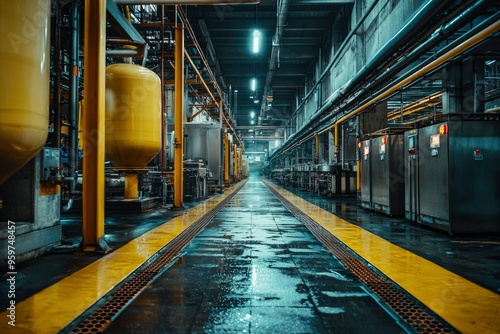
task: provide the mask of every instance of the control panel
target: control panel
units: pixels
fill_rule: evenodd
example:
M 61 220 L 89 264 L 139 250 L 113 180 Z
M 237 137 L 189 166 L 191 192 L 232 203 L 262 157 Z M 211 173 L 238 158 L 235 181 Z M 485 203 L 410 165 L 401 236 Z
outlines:
M 43 181 L 49 180 L 50 176 L 54 176 L 60 171 L 60 150 L 56 148 L 43 148 L 42 153 L 42 158 L 40 164 L 40 179 Z

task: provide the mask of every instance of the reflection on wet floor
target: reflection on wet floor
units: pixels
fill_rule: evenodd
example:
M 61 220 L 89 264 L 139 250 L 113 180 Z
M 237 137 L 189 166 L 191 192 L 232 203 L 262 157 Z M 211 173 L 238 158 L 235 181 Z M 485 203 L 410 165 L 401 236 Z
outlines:
M 116 333 L 132 332 L 137 333 L 225 333 L 229 332 L 268 333 L 401 333 L 408 331 L 401 326 L 393 316 L 385 311 L 359 281 L 336 260 L 258 179 L 250 179 L 248 183 L 195 239 L 185 250 L 181 258 L 156 280 L 108 327 L 107 332 Z
M 363 209 L 354 196 L 341 195 L 333 198 L 319 196 L 313 192 L 305 191 L 290 187 L 285 187 L 285 189 L 314 204 L 393 243 L 433 262 L 477 284 L 500 294 L 500 255 L 500 236 L 483 235 L 453 236 L 414 224 L 400 217 L 393 217 Z

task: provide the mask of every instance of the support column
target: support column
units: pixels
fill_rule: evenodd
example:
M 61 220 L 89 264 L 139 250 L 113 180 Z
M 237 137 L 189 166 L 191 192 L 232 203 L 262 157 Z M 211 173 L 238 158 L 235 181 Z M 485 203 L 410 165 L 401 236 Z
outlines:
M 88 251 L 97 250 L 100 240 L 104 235 L 104 184 L 105 128 L 105 47 L 106 25 L 106 0 L 85 0 L 84 52 L 84 77 L 85 87 L 84 106 L 82 118 L 83 156 L 83 204 L 82 249 Z
M 229 162 L 230 158 L 229 147 L 229 137 L 227 133 L 225 133 L 224 136 L 224 186 L 228 187 L 229 185 L 229 167 L 230 169 Z
M 127 199 L 138 199 L 138 173 L 134 172 L 127 172 L 125 175 L 125 181 L 124 198 Z
M 183 146 L 184 131 L 183 127 L 184 119 L 184 27 L 182 23 L 177 23 L 175 27 L 175 67 L 174 110 L 174 208 L 183 208 L 182 200 L 183 198 Z

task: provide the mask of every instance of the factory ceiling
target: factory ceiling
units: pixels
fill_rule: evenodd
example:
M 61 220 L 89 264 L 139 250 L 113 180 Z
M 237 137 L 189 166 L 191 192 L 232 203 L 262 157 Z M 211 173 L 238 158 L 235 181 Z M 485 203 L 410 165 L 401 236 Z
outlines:
M 237 126 L 264 125 L 269 126 L 286 125 L 294 110 L 296 94 L 300 90 L 304 91 L 306 79 L 305 75 L 317 60 L 328 31 L 336 21 L 346 31 L 353 1 L 305 0 L 261 0 L 258 4 L 191 6 L 186 9 L 188 18 L 220 85 L 228 95 Z M 256 29 L 260 33 L 260 47 L 258 53 L 253 53 L 253 35 Z M 251 79 L 255 79 L 255 92 L 251 86 Z
M 207 82 L 215 80 L 229 105 L 234 126 L 242 137 L 248 135 L 246 127 L 261 126 L 253 135 L 259 134 L 271 138 L 278 135 L 277 127 L 286 128 L 297 105 L 298 96 L 305 96 L 306 75 L 321 58 L 321 48 L 331 48 L 332 36 L 328 35 L 332 30 L 336 34 L 347 36 L 354 0 L 261 0 L 256 4 L 195 5 L 181 6 L 189 27 L 185 34 L 185 45 L 188 53 Z M 120 54 L 123 50 L 109 51 L 109 49 L 118 47 L 109 43 L 114 38 L 124 38 L 139 43 L 148 43 L 147 59 L 136 58 L 136 62 L 141 63 L 160 74 L 161 53 L 166 58 L 164 76 L 167 83 L 173 80 L 173 33 L 172 29 L 175 18 L 174 6 L 164 6 L 165 44 L 160 48 L 161 34 L 160 30 L 161 6 L 131 4 L 135 1 L 107 0 L 108 18 L 108 53 Z M 258 52 L 254 52 L 253 45 L 255 30 L 259 33 Z M 201 91 L 205 88 L 191 81 L 191 89 Z M 130 23 L 124 21 L 128 11 L 130 15 Z M 255 91 L 251 86 L 251 80 L 255 78 Z M 207 66 L 212 71 L 212 76 L 207 75 Z M 213 88 L 214 97 L 219 94 Z

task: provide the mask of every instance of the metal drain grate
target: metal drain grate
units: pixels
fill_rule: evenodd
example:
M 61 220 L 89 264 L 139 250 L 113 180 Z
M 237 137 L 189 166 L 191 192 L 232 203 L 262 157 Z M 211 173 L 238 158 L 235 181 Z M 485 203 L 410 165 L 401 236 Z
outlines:
M 338 259 L 351 271 L 374 293 L 378 295 L 384 303 L 390 307 L 402 320 L 412 328 L 419 333 L 455 333 L 447 324 L 415 301 L 405 293 L 399 290 L 390 279 L 381 273 L 375 271 L 365 263 L 351 250 L 338 239 L 295 206 L 269 184 L 264 182 L 271 191 L 291 212 L 299 220 L 309 229 L 314 236 L 328 248 L 337 259 Z
M 161 273 L 190 242 L 236 194 L 245 185 L 246 180 L 228 196 L 174 239 L 155 255 L 154 259 L 140 268 L 125 282 L 118 288 L 102 299 L 108 300 L 103 305 L 89 314 L 84 314 L 85 318 L 76 325 L 70 325 L 71 329 L 76 326 L 70 333 L 101 333 L 127 305 Z

